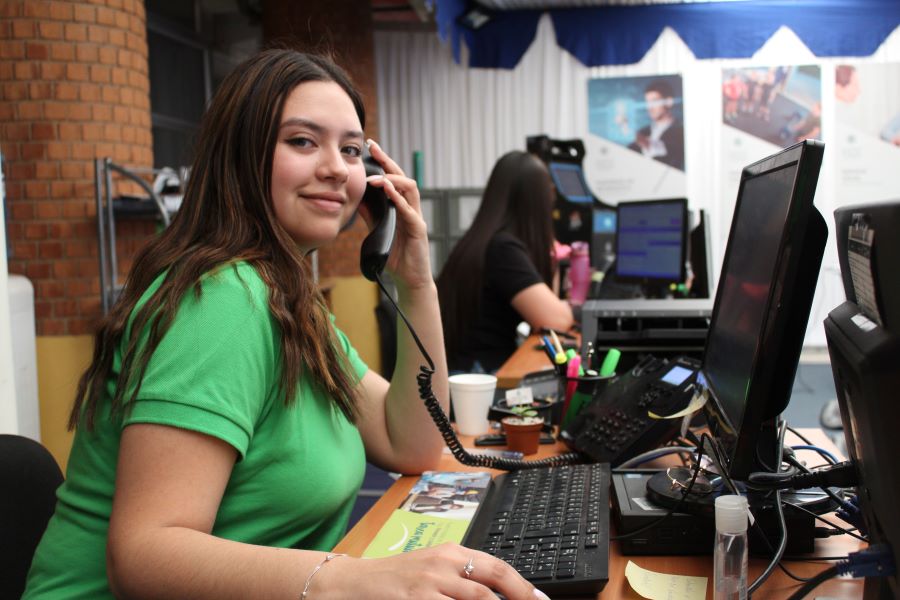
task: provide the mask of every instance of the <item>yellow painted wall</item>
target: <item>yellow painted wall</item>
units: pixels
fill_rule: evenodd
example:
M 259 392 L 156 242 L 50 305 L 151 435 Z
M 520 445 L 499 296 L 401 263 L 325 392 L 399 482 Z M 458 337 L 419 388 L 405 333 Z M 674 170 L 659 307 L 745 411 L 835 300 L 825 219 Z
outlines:
M 54 456 L 64 472 L 68 458 L 73 434 L 66 430 L 69 413 L 73 403 L 78 380 L 89 364 L 93 348 L 92 336 L 37 336 L 36 342 L 39 400 L 42 442 Z
M 379 336 L 375 314 L 378 298 L 378 286 L 361 276 L 356 277 L 337 277 L 329 279 L 334 284 L 331 290 L 331 306 L 337 326 L 346 334 L 364 362 L 373 370 L 380 371 L 381 360 L 379 345 Z
M 79 378 L 89 364 L 93 349 L 92 336 L 38 336 L 36 342 L 38 379 L 42 443 L 49 449 L 64 471 L 66 466 L 71 446 L 72 434 L 65 429 Z M 331 302 L 337 325 L 346 333 L 364 361 L 374 370 L 379 370 L 381 365 L 378 333 L 374 310 L 378 299 L 377 286 L 362 277 L 333 278 Z

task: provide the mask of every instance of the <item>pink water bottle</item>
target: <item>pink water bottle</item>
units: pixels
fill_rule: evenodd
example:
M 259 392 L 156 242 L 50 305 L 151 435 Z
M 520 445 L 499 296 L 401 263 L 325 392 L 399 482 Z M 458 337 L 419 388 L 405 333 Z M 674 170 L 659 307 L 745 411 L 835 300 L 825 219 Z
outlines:
M 582 241 L 576 241 L 571 244 L 572 250 L 568 277 L 570 285 L 569 290 L 569 300 L 572 305 L 580 305 L 585 302 L 590 284 L 591 278 L 591 272 L 589 256 L 589 248 L 587 243 Z

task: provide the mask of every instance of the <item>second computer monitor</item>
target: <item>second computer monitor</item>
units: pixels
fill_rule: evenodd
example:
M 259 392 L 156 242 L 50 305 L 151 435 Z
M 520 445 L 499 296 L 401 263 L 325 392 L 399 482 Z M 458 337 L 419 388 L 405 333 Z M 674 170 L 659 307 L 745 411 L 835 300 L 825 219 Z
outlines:
M 710 392 L 705 410 L 711 434 L 724 454 L 722 467 L 735 479 L 743 480 L 754 471 L 774 471 L 779 467 L 776 420 L 789 401 L 811 307 L 827 235 L 827 226 L 813 204 L 824 148 L 821 142 L 806 140 L 743 168 L 731 228 L 720 275 L 699 382 Z
M 593 197 L 587 187 L 580 164 L 569 163 L 551 162 L 548 166 L 552 179 L 557 190 L 566 200 L 576 203 L 593 203 Z
M 616 211 L 616 275 L 620 280 L 644 283 L 649 288 L 684 282 L 685 278 L 685 266 L 687 239 L 687 200 L 682 198 L 631 202 L 619 202 Z

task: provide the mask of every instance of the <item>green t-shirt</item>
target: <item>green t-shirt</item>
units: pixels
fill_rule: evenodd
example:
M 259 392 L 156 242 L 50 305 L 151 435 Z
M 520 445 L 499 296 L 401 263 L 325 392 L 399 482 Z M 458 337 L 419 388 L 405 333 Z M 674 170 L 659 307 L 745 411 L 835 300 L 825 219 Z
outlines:
M 99 413 L 93 433 L 79 428 L 75 435 L 64 484 L 59 488 L 57 508 L 35 554 L 24 598 L 112 597 L 107 582 L 105 553 L 121 431 L 130 423 L 163 424 L 198 431 L 227 441 L 239 454 L 223 496 L 212 533 L 222 538 L 266 546 L 329 550 L 342 538 L 365 468 L 365 455 L 360 433 L 305 375 L 300 378 L 295 401 L 287 408 L 279 384 L 280 332 L 267 306 L 268 289 L 253 267 L 240 263 L 222 268 L 203 279 L 200 299 L 191 291 L 186 294 L 172 324 L 152 356 L 138 398 L 124 421 L 108 419 L 108 403 Z M 368 369 L 343 334 L 336 330 L 353 372 L 360 379 Z M 141 305 L 161 284 L 162 276 L 145 292 Z M 113 378 L 118 374 L 121 352 L 114 357 Z

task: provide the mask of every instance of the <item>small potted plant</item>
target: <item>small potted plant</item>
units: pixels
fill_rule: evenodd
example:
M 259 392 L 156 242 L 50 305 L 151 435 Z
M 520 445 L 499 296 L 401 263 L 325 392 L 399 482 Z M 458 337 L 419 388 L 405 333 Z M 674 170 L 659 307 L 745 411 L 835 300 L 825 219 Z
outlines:
M 529 414 L 528 416 L 540 416 L 544 418 L 546 423 L 551 421 L 551 411 L 556 401 L 548 398 L 535 398 L 530 402 L 522 404 L 517 404 L 509 405 L 506 400 L 500 400 L 495 407 L 492 407 L 492 411 L 495 411 L 495 420 L 501 421 L 504 416 L 522 416 L 518 407 L 524 407 L 532 409 L 537 413 L 534 415 Z
M 537 454 L 539 443 L 540 434 L 545 420 L 537 415 L 537 411 L 529 405 L 519 405 L 508 408 L 517 416 L 508 416 L 501 420 L 507 441 L 507 445 L 510 450 L 519 451 L 526 455 Z

